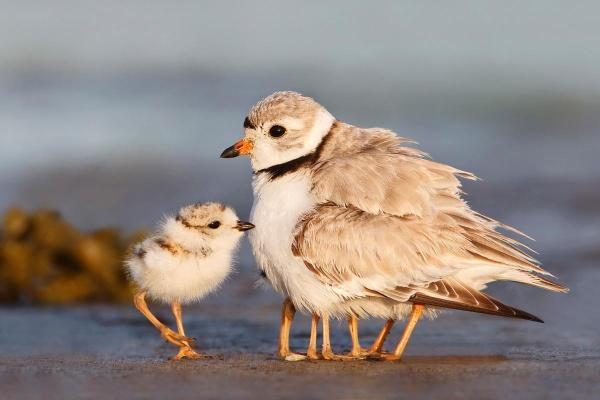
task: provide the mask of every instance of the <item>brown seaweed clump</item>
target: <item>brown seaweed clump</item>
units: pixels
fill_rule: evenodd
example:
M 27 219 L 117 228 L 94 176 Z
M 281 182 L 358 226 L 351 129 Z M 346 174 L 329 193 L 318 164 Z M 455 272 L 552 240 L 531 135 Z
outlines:
M 132 245 L 142 239 L 147 232 L 141 231 L 129 236 L 123 236 L 115 228 L 105 228 L 89 233 L 85 233 L 73 227 L 56 212 L 48 210 L 38 210 L 29 214 L 20 208 L 10 208 L 5 212 L 0 230 L 0 303 L 45 304 L 59 304 L 130 301 L 132 294 L 132 289 L 123 272 L 122 261 Z

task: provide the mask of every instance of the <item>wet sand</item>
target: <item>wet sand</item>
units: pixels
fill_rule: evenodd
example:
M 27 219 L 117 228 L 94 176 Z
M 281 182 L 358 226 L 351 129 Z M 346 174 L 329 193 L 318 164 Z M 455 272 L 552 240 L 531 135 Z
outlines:
M 501 292 L 492 287 L 492 293 L 545 319 L 543 324 L 457 312 L 446 313 L 434 321 L 423 320 L 417 327 L 403 362 L 389 363 L 371 361 L 343 362 L 312 361 L 284 362 L 274 356 L 278 323 L 278 297 L 270 292 L 251 288 L 252 273 L 243 273 L 232 280 L 223 290 L 200 305 L 183 309 L 187 332 L 197 338 L 200 349 L 221 357 L 213 360 L 175 362 L 168 360 L 176 351 L 164 342 L 146 320 L 129 305 L 64 308 L 0 308 L 0 383 L 4 399 L 43 398 L 47 399 L 144 398 L 245 398 L 280 399 L 343 398 L 348 399 L 409 397 L 418 398 L 596 398 L 600 385 L 600 313 L 596 311 L 594 290 L 600 283 L 600 271 L 592 260 L 580 257 L 576 268 L 557 268 L 553 261 L 550 266 L 574 291 L 565 296 L 515 285 L 503 286 Z M 298 350 L 304 349 L 308 340 L 309 326 L 307 317 L 299 316 L 294 326 L 292 344 Z M 333 344 L 336 352 L 348 351 L 349 342 L 344 321 L 333 324 Z M 360 325 L 362 344 L 366 347 L 374 338 L 382 321 L 367 321 Z M 153 306 L 160 318 L 171 322 L 168 308 Z M 388 347 L 399 337 L 401 326 L 395 326 Z
M 40 398 L 52 399 L 79 398 L 236 398 L 291 399 L 330 398 L 360 399 L 365 398 L 457 398 L 596 398 L 600 369 L 597 360 L 530 361 L 507 359 L 500 356 L 469 356 L 409 357 L 402 363 L 373 363 L 359 362 L 343 363 L 309 362 L 286 363 L 272 359 L 264 355 L 231 355 L 222 361 L 166 362 L 161 359 L 141 359 L 101 360 L 87 357 L 63 358 L 56 357 L 21 360 L 3 360 L 1 384 L 7 399 Z

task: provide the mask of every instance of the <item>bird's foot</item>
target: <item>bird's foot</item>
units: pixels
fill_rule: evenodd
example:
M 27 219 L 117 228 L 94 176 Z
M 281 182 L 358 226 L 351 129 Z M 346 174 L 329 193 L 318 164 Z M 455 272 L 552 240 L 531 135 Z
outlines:
M 368 357 L 370 353 L 370 350 L 362 348 L 358 349 L 353 349 L 343 357 L 346 360 L 360 360 L 364 359 Z
M 308 349 L 307 352 L 307 358 L 310 360 L 319 360 L 320 358 L 318 352 L 315 350 L 317 349 Z
M 372 347 L 364 351 L 366 352 L 364 354 L 366 358 L 380 358 L 383 353 L 386 353 L 380 348 L 376 348 Z
M 278 351 L 278 357 L 283 360 L 286 361 L 299 361 L 306 360 L 307 358 L 308 357 L 302 354 L 293 352 L 288 349 L 284 349 L 280 348 Z
M 291 362 L 297 361 L 301 361 L 311 358 L 299 353 L 289 352 L 283 359 L 286 361 L 293 361 Z
M 402 359 L 401 355 L 396 355 L 392 353 L 382 352 L 371 352 L 367 355 L 366 359 L 372 361 L 398 361 Z
M 330 349 L 323 349 L 321 353 L 321 359 L 329 361 L 341 361 L 345 359 L 345 357 L 343 356 L 334 354 L 332 350 Z
M 194 348 L 196 339 L 184 336 L 174 331 L 167 327 L 162 327 L 160 330 L 160 334 L 162 338 L 168 342 L 180 347 L 185 347 Z
M 173 360 L 180 361 L 178 360 L 187 359 L 193 360 L 204 359 L 211 359 L 216 358 L 218 357 L 208 355 L 200 354 L 198 353 L 190 347 L 186 346 L 182 346 L 176 356 L 174 356 Z

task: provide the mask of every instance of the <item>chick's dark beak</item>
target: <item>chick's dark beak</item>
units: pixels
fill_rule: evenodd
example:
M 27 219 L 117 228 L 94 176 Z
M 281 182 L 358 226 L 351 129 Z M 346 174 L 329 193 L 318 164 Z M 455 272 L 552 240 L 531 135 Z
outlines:
M 255 225 L 249 222 L 241 221 L 237 221 L 237 223 L 235 227 L 237 229 L 240 231 L 246 231 L 255 228 Z

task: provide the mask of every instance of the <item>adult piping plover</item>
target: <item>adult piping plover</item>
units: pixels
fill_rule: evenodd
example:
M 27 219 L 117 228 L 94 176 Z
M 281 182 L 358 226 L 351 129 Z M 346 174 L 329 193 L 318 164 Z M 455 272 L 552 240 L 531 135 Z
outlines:
M 323 356 L 330 358 L 328 316 L 348 316 L 354 356 L 360 355 L 356 317 L 374 316 L 389 319 L 371 350 L 379 351 L 393 321 L 411 315 L 396 350 L 385 359 L 399 359 L 421 314 L 442 307 L 540 321 L 537 317 L 504 304 L 482 292 L 488 282 L 500 280 L 515 281 L 559 292 L 567 292 L 566 288 L 539 276 L 551 274 L 542 269 L 521 243 L 500 233 L 499 228 L 519 232 L 472 210 L 462 198 L 459 178 L 475 180 L 474 175 L 428 159 L 425 153 L 405 145 L 411 142 L 386 129 L 377 128 L 363 129 L 337 120 L 323 107 L 312 99 L 293 92 L 277 92 L 256 104 L 244 121 L 245 137 L 222 153 L 224 159 L 249 154 L 254 172 L 253 185 L 255 199 L 251 219 L 258 226 L 249 237 L 259 266 L 276 290 L 286 296 L 282 312 L 279 352 L 282 357 L 291 356 L 288 342 L 291 322 L 296 308 L 314 315 L 308 356 L 316 353 L 316 325 L 319 317 L 323 317 Z
M 125 263 L 128 274 L 139 290 L 134 297 L 134 303 L 137 308 L 160 332 L 164 339 L 180 348 L 174 359 L 190 358 L 194 359 L 202 356 L 193 350 L 195 339 L 185 336 L 182 318 L 181 305 L 199 300 L 219 287 L 231 271 L 232 255 L 244 231 L 254 228 L 253 224 L 239 220 L 232 209 L 219 203 L 191 204 L 182 208 L 176 217 L 167 217 L 156 234 L 137 245 Z M 146 294 L 156 300 L 170 304 L 176 321 L 178 332 L 173 331 L 157 319 L 148 308 L 145 299 Z

